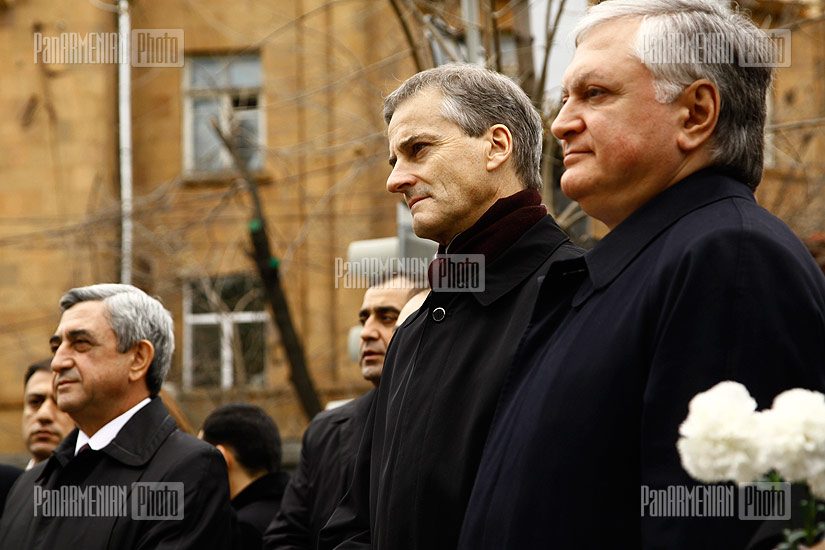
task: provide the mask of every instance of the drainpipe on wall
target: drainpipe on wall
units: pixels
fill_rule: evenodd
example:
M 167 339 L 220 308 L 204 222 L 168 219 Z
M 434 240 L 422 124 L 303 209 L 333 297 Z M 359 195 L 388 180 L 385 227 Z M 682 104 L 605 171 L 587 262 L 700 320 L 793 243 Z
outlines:
M 484 66 L 484 57 L 481 46 L 478 11 L 478 0 L 461 0 L 461 6 L 462 18 L 464 19 L 468 62 L 474 64 Z
M 131 123 L 131 82 L 130 65 L 131 59 L 130 40 L 131 26 L 128 0 L 119 0 L 118 29 L 121 51 L 118 68 L 118 99 L 119 133 L 120 186 L 121 206 L 121 269 L 120 282 L 124 284 L 131 284 L 132 276 L 132 261 L 133 231 L 132 216 L 133 212 L 132 189 L 132 146 Z

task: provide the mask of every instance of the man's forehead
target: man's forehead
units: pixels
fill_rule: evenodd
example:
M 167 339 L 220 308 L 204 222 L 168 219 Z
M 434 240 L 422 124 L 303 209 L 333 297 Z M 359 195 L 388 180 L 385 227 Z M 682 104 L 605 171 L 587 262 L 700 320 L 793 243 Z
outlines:
M 602 22 L 592 27 L 579 37 L 576 49 L 577 52 L 583 46 L 593 50 L 608 50 L 613 52 L 618 43 L 634 45 L 642 22 L 642 17 L 629 17 L 620 17 Z
M 56 333 L 66 332 L 82 328 L 92 332 L 95 328 L 100 329 L 110 328 L 108 320 L 106 316 L 106 305 L 101 301 L 85 301 L 74 305 L 70 308 L 63 312 Z
M 51 382 L 53 374 L 51 371 L 37 370 L 30 377 L 26 384 L 25 391 L 26 394 L 34 393 L 41 394 L 51 394 Z
M 447 122 L 441 114 L 441 108 L 443 101 L 443 94 L 435 88 L 427 88 L 404 100 L 397 106 L 388 125 L 387 134 L 391 144 L 405 140 L 425 128 L 429 128 L 440 122 Z
M 634 56 L 633 49 L 635 42 L 636 30 L 640 23 L 634 19 L 625 18 L 617 20 L 606 22 L 593 28 L 585 34 L 576 49 L 573 59 L 564 72 L 562 79 L 562 85 L 563 93 L 581 86 L 592 80 L 598 79 L 603 80 L 616 79 L 618 67 L 615 63 L 605 63 L 606 56 L 615 61 L 631 61 L 642 65 L 640 61 Z
M 376 286 L 368 289 L 365 293 L 361 309 L 363 311 L 370 311 L 383 308 L 393 308 L 399 310 L 406 302 L 410 292 L 410 288 L 403 288 L 399 286 Z

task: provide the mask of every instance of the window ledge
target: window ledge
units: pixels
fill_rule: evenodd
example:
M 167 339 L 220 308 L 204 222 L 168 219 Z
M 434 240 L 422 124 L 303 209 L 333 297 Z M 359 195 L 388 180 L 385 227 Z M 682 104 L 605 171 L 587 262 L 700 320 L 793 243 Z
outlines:
M 182 177 L 185 185 L 190 186 L 213 186 L 217 185 L 226 186 L 231 184 L 235 181 L 242 178 L 240 172 L 229 170 L 227 171 L 201 172 L 184 172 Z M 272 178 L 270 174 L 264 171 L 261 170 L 252 172 L 252 177 L 257 185 L 266 185 L 272 183 Z

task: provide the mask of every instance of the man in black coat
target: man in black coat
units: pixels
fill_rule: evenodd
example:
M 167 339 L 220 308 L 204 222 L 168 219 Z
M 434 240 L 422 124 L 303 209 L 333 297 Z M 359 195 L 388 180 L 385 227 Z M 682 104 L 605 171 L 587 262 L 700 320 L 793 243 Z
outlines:
M 551 128 L 564 150 L 563 192 L 612 231 L 582 258 L 555 264 L 545 279 L 492 427 L 466 516 L 459 547 L 463 550 L 535 550 L 551 548 L 743 549 L 752 542 L 761 522 L 739 517 L 734 500 L 703 502 L 699 498 L 720 487 L 701 487 L 682 467 L 676 443 L 692 397 L 727 379 L 745 384 L 761 409 L 770 406 L 775 395 L 794 386 L 825 392 L 825 278 L 803 245 L 786 225 L 757 205 L 752 191 L 761 182 L 766 93 L 771 81 L 769 40 L 747 19 L 731 12 L 726 3 L 703 0 L 609 0 L 593 7 L 576 29 L 577 49 L 563 80 L 563 106 Z M 649 492 L 677 496 L 653 510 L 643 496 Z
M 57 405 L 71 416 L 79 427 L 66 436 L 50 458 L 21 475 L 9 494 L 0 528 L 0 548 L 36 550 L 95 548 L 137 549 L 186 548 L 226 549 L 230 546 L 233 526 L 225 464 L 217 449 L 179 430 L 158 395 L 172 356 L 174 341 L 172 317 L 159 302 L 131 285 L 104 284 L 72 289 L 59 301 L 63 312 L 59 326 L 50 341 L 54 355 L 52 366 Z
M 415 74 L 385 100 L 384 118 L 388 125 L 391 174 L 387 182 L 388 191 L 403 194 L 411 210 L 415 234 L 439 242 L 439 257 L 431 266 L 432 291 L 420 309 L 399 328 L 390 345 L 376 400 L 370 412 L 357 462 L 352 487 L 321 534 L 322 548 L 370 548 L 375 550 L 454 549 L 496 404 L 543 277 L 552 262 L 580 255 L 541 205 L 541 170 L 542 120 L 525 93 L 508 78 L 475 66 L 449 65 Z
M 284 492 L 290 477 L 287 473 L 280 471 L 282 455 L 281 440 L 278 427 L 269 415 L 259 407 L 245 403 L 230 403 L 217 408 L 205 419 L 199 437 L 215 446 L 222 453 L 227 465 L 229 486 L 232 505 L 237 514 L 238 531 L 236 535 L 235 548 L 239 550 L 259 550 L 262 546 L 262 535 L 274 516 L 279 512 Z
M 357 452 L 370 407 L 376 393 L 373 389 L 364 395 L 341 406 L 319 413 L 312 421 L 304 434 L 298 466 L 287 487 L 279 514 L 270 525 L 264 538 L 265 546 L 268 550 L 316 550 L 318 543 L 318 535 L 350 485 Z M 358 316 L 362 327 L 360 335 L 359 365 L 363 377 L 377 387 L 380 381 L 387 347 L 408 301 L 416 301 L 416 310 L 423 300 L 415 300 L 421 290 L 413 279 L 402 275 L 375 284 L 366 291 Z

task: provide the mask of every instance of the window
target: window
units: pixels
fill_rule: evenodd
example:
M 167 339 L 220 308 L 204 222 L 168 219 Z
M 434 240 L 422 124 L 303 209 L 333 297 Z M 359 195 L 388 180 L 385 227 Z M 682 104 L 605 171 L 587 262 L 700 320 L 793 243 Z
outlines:
M 185 283 L 183 291 L 183 362 L 182 383 L 184 390 L 219 387 L 224 389 L 244 385 L 263 386 L 265 381 L 266 349 L 266 329 L 269 316 L 265 310 L 265 295 L 258 278 L 250 275 L 233 275 L 216 278 L 202 278 Z
M 223 56 L 188 56 L 184 68 L 184 172 L 189 175 L 210 174 L 236 171 L 231 157 L 225 149 L 210 122 L 215 119 L 223 132 L 232 135 L 235 128 L 239 139 L 240 155 L 252 172 L 263 168 L 264 134 L 264 121 L 261 90 L 261 65 L 259 55 L 244 54 Z

